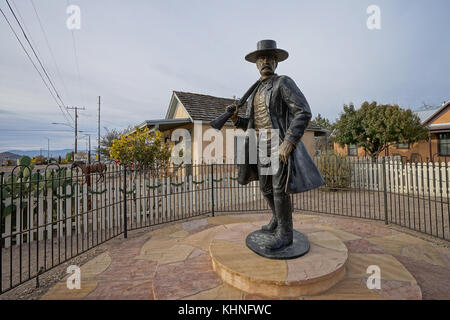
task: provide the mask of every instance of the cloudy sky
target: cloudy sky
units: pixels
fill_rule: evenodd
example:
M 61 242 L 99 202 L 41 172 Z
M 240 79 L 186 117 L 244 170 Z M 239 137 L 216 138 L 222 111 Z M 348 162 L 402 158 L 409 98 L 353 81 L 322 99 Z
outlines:
M 244 61 L 244 55 L 255 49 L 258 39 L 276 39 L 278 46 L 290 52 L 289 59 L 279 64 L 277 73 L 291 76 L 306 96 L 315 116 L 320 113 L 333 121 L 338 116 L 344 103 L 353 102 L 358 105 L 365 100 L 392 103 L 417 111 L 424 103 L 437 106 L 450 98 L 450 44 L 448 40 L 450 3 L 446 0 L 387 1 L 377 0 L 266 1 L 144 0 L 9 0 L 65 104 L 85 107 L 86 111 L 80 112 L 79 128 L 96 136 L 97 95 L 102 97 L 102 128 L 123 128 L 150 119 L 164 118 L 172 90 L 188 91 L 224 97 L 241 96 L 258 77 L 256 66 Z M 72 131 L 68 126 L 50 124 L 67 121 L 0 13 L 0 150 L 46 148 L 48 136 L 52 149 L 73 147 Z M 81 13 L 81 29 L 71 31 L 66 27 L 67 8 L 71 3 L 79 6 Z M 368 5 L 377 5 L 381 11 L 381 30 L 369 30 L 366 23 L 369 16 L 366 12 Z M 5 0 L 0 0 L 0 7 L 26 46 L 23 36 Z M 86 145 L 82 139 L 80 149 Z

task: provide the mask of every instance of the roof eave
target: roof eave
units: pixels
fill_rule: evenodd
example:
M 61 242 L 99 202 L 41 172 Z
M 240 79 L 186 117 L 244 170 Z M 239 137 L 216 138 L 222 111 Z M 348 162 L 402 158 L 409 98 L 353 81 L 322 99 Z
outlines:
M 169 107 L 169 109 L 166 115 L 166 119 L 168 117 L 170 110 L 172 106 L 172 102 L 175 97 L 177 100 L 183 108 L 186 113 L 192 122 L 194 122 L 194 120 L 186 108 L 181 101 L 177 95 L 175 91 L 174 90 L 172 96 L 171 101 Z

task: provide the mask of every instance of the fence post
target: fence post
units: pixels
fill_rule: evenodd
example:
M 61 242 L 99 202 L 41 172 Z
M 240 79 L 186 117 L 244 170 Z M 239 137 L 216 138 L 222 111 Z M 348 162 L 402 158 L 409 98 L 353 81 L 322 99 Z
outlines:
M 124 231 L 124 238 L 127 238 L 127 190 L 126 171 L 126 165 L 124 165 L 124 177 L 123 192 L 124 196 L 123 207 L 124 217 L 123 215 Z
M 3 276 L 2 272 L 3 268 L 2 261 L 3 263 L 3 255 L 2 257 L 3 249 L 3 223 L 2 225 L 3 219 L 3 190 L 4 176 L 4 172 L 1 172 L 0 175 L 0 293 L 3 292 Z M 6 228 L 5 226 L 5 230 L 6 232 Z
M 215 209 L 214 192 L 214 167 L 213 167 L 214 165 L 215 164 L 211 163 L 211 197 L 212 207 L 212 211 L 211 213 L 213 218 L 215 215 Z
M 384 206 L 385 222 L 386 226 L 388 223 L 388 217 L 387 198 L 387 192 L 386 173 L 386 160 L 384 156 L 382 161 L 383 169 L 383 186 L 384 202 Z
M 37 216 L 36 222 L 37 228 L 37 235 L 39 235 L 39 224 L 40 223 L 39 218 L 39 197 L 40 171 L 38 168 L 37 172 L 36 195 L 37 202 L 36 206 Z M 38 237 L 36 243 L 36 269 L 37 273 L 36 280 L 36 288 L 39 288 L 40 284 L 39 283 L 39 276 L 41 272 L 40 273 L 39 264 L 39 236 Z M 28 246 L 31 246 L 31 243 L 28 243 Z M 31 173 L 30 171 L 30 175 L 31 177 Z M 27 220 L 27 224 L 29 223 Z M 30 226 L 28 226 L 29 228 L 30 230 Z

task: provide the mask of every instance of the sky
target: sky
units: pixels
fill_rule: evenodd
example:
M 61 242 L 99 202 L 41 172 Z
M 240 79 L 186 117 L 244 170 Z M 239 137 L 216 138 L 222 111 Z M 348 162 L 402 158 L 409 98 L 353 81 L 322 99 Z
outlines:
M 141 123 L 145 120 L 164 118 L 173 90 L 199 93 L 222 97 L 240 97 L 259 76 L 255 65 L 244 60 L 246 54 L 255 50 L 257 41 L 264 39 L 275 39 L 279 47 L 289 51 L 289 58 L 279 64 L 276 73 L 292 77 L 308 100 L 314 117 L 319 113 L 332 121 L 338 117 L 344 104 L 352 102 L 358 107 L 365 100 L 386 104 L 390 103 L 417 110 L 425 104 L 435 106 L 450 99 L 450 44 L 448 40 L 450 3 L 446 0 L 375 0 L 243 1 L 159 0 L 9 0 L 61 97 L 65 105 L 87 108 L 79 112 L 80 150 L 84 149 L 87 141 L 83 134 L 92 134 L 92 145 L 96 144 L 98 96 L 101 96 L 101 131 L 105 133 L 104 127 L 121 129 Z M 48 137 L 51 149 L 73 148 L 73 130 L 67 125 L 56 125 L 51 123 L 68 123 L 4 19 L 0 13 L 0 150 L 47 148 Z M 70 4 L 80 7 L 80 29 L 69 30 L 66 23 L 72 14 L 65 12 Z M 366 22 L 371 15 L 366 12 L 371 4 L 380 8 L 380 29 L 369 29 Z M 0 7 L 17 32 L 20 30 L 5 0 L 0 0 Z M 18 34 L 26 46 L 22 34 Z

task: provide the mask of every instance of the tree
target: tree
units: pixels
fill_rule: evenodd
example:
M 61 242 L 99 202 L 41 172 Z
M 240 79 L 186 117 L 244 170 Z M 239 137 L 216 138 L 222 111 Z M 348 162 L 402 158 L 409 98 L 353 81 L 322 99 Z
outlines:
M 71 163 L 73 160 L 73 152 L 68 152 L 67 154 L 66 152 L 64 163 Z
M 122 164 L 129 165 L 134 164 L 144 168 L 156 166 L 168 166 L 171 154 L 171 147 L 169 143 L 164 142 L 163 135 L 160 131 L 150 131 L 147 127 L 143 128 L 136 126 L 134 132 L 127 135 L 121 134 L 119 139 L 114 139 L 110 149 L 110 157 L 113 159 L 117 159 Z
M 125 134 L 130 131 L 132 131 L 130 127 L 122 131 L 115 129 L 109 130 L 109 129 L 105 127 L 104 129 L 106 130 L 106 134 L 101 137 L 100 142 L 100 154 L 103 159 L 111 159 L 110 154 L 110 149 L 115 139 L 119 140 L 121 135 L 121 134 Z M 98 151 L 98 146 L 96 149 L 97 153 Z
M 413 143 L 427 138 L 428 134 L 427 128 L 421 124 L 419 117 L 410 110 L 405 110 L 396 105 L 377 105 L 377 102 L 368 103 L 367 101 L 362 104 L 360 109 L 355 110 L 354 104 L 344 105 L 344 110 L 335 124 L 334 141 L 343 146 L 350 144 L 355 144 L 359 147 L 363 147 L 366 152 L 374 159 L 384 150 L 390 146 L 399 143 Z
M 326 129 L 331 131 L 333 127 L 332 123 L 326 118 L 323 118 L 319 113 L 310 123 L 315 126 L 319 127 L 323 129 Z
M 31 163 L 38 165 L 46 164 L 46 160 L 47 161 L 45 157 L 41 155 L 37 155 L 39 156 L 34 156 L 31 161 Z

